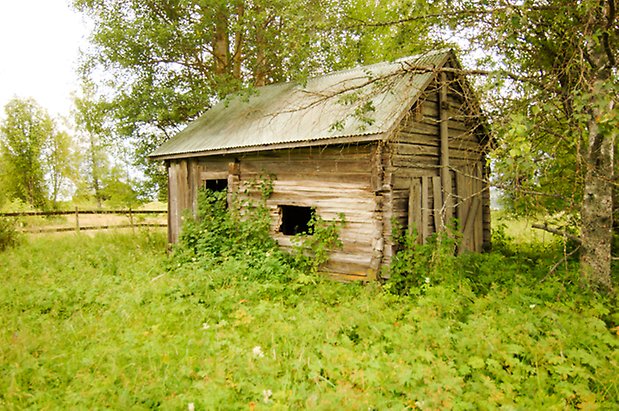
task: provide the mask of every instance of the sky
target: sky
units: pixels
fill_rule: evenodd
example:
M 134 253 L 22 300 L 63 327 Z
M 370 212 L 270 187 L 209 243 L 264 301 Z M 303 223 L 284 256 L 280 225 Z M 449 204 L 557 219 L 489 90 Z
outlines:
M 4 117 L 4 107 L 9 100 L 16 96 L 22 98 L 32 97 L 53 116 L 68 116 L 72 108 L 71 93 L 78 90 L 79 84 L 77 71 L 80 46 L 84 48 L 87 44 L 88 29 L 81 16 L 70 8 L 70 0 L 0 0 L 0 117 Z

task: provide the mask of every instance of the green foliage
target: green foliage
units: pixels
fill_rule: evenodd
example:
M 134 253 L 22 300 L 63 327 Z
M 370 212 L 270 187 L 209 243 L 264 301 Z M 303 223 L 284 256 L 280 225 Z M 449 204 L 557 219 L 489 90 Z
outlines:
M 418 244 L 416 233 L 411 234 L 395 228 L 392 236 L 398 247 L 398 251 L 393 258 L 388 270 L 389 282 L 385 285 L 386 290 L 400 295 L 409 293 L 412 289 L 420 289 L 431 284 L 447 280 L 446 276 L 451 278 L 454 274 L 454 254 L 455 244 L 453 239 L 443 233 L 430 237 L 427 243 L 422 245 Z
M 293 251 L 294 261 L 295 266 L 302 271 L 314 274 L 318 273 L 320 267 L 328 261 L 331 252 L 342 247 L 343 245 L 339 237 L 340 230 L 345 224 L 344 214 L 340 214 L 338 220 L 327 222 L 315 213 L 313 213 L 308 225 L 309 229 L 307 233 L 301 233 L 296 235 L 293 241 L 295 244 Z
M 73 140 L 69 133 L 65 131 L 55 131 L 46 142 L 43 152 L 43 162 L 46 175 L 47 184 L 49 188 L 50 199 L 54 208 L 58 206 L 59 196 L 68 194 L 67 184 L 71 180 L 77 180 L 77 164 L 73 149 Z
M 17 244 L 19 239 L 19 235 L 16 229 L 14 220 L 9 219 L 0 217 L 0 252 L 5 250 Z
M 258 201 L 247 200 L 242 202 L 236 197 L 229 199 L 227 192 L 215 192 L 208 190 L 200 192 L 198 200 L 199 210 L 197 218 L 186 215 L 179 243 L 175 250 L 175 261 L 180 264 L 191 262 L 212 266 L 223 263 L 241 264 L 250 270 L 253 278 L 289 280 L 300 273 L 315 275 L 329 258 L 330 252 L 342 246 L 338 233 L 344 222 L 343 214 L 337 221 L 328 222 L 314 214 L 309 224 L 309 232 L 296 235 L 293 240 L 294 246 L 291 254 L 282 252 L 270 233 L 271 225 L 271 216 L 265 200 L 272 194 L 273 186 L 272 179 L 262 176 L 255 181 L 249 183 L 247 194 L 250 190 L 259 193 L 262 198 Z
M 140 205 L 141 201 L 138 197 L 138 193 L 133 187 L 130 180 L 128 180 L 122 176 L 122 172 L 119 168 L 115 167 L 107 174 L 102 177 L 101 182 L 101 186 L 99 192 L 100 199 L 105 201 L 105 204 L 111 208 L 134 208 Z
M 450 287 L 458 287 L 464 284 L 477 295 L 484 295 L 495 287 L 529 287 L 539 290 L 539 283 L 551 280 L 553 288 L 558 283 L 563 287 L 569 287 L 576 292 L 579 284 L 577 256 L 571 251 L 579 245 L 559 242 L 515 242 L 505 232 L 505 226 L 499 226 L 493 233 L 493 252 L 480 254 L 467 252 L 456 256 L 454 252 L 457 245 L 453 235 L 444 234 L 434 235 L 423 245 L 417 244 L 415 235 L 394 233 L 394 237 L 398 242 L 398 250 L 386 272 L 389 279 L 385 285 L 387 291 L 399 295 L 417 295 L 424 292 L 431 286 L 439 284 Z M 557 264 L 557 260 L 563 260 L 563 264 Z
M 60 196 L 68 193 L 69 181 L 75 179 L 77 171 L 72 138 L 67 131 L 59 130 L 55 122 L 46 111 L 33 100 L 15 98 L 5 106 L 6 117 L 0 126 L 0 188 L 3 192 L 0 196 L 0 207 L 3 202 L 20 200 L 38 209 L 46 207 L 51 199 L 52 206 L 56 207 Z
M 0 125 L 0 154 L 3 158 L 2 164 L 5 169 L 3 173 L 4 184 L 11 198 L 18 198 L 36 207 L 41 207 L 45 205 L 47 200 L 47 192 L 44 180 L 43 151 L 47 141 L 51 138 L 54 132 L 54 124 L 49 114 L 32 99 L 19 99 L 15 98 L 5 105 L 5 113 L 6 117 Z
M 82 72 L 86 85 L 93 92 L 88 98 L 95 112 L 102 114 L 110 128 L 108 135 L 135 145 L 135 161 L 143 166 L 152 183 L 148 189 L 160 188 L 165 191 L 165 174 L 159 164 L 147 161 L 146 156 L 186 124 L 211 107 L 212 103 L 240 90 L 250 95 L 260 85 L 292 80 L 305 81 L 311 76 L 335 70 L 392 59 L 432 48 L 436 42 L 429 43 L 430 26 L 426 24 L 396 28 L 366 24 L 373 18 L 395 19 L 408 3 L 401 1 L 394 2 L 317 0 L 260 0 L 249 2 L 222 0 L 194 0 L 160 3 L 155 2 L 104 0 L 72 0 L 73 6 L 92 21 L 91 50 L 83 56 Z M 355 113 L 364 124 L 371 124 L 372 118 L 366 114 L 374 109 L 368 106 Z M 418 12 L 430 12 L 436 8 L 423 2 L 416 2 Z
M 199 193 L 198 206 L 199 212 L 196 220 L 186 214 L 179 242 L 176 252 L 181 261 L 201 259 L 211 264 L 219 263 L 228 259 L 247 259 L 252 265 L 257 266 L 265 259 L 272 257 L 279 258 L 276 242 L 269 235 L 270 216 L 263 204 L 257 205 L 244 204 L 248 211 L 242 213 L 238 204 L 234 202 L 229 205 L 226 192 L 215 192 L 206 190 Z
M 252 277 L 251 257 L 221 260 L 218 264 L 207 264 L 207 258 L 166 271 L 165 234 L 145 232 L 137 235 L 116 235 L 41 237 L 0 254 L 0 408 L 65 409 L 187 409 L 192 402 L 196 409 L 246 408 L 305 409 L 574 409 L 583 408 L 616 409 L 618 405 L 619 342 L 609 331 L 617 322 L 604 323 L 618 312 L 614 301 L 592 294 L 584 295 L 569 284 L 546 280 L 536 288 L 516 282 L 493 285 L 483 293 L 476 293 L 465 282 L 432 283 L 412 298 L 386 294 L 378 284 L 343 284 L 319 279 L 304 284 Z M 468 262 L 488 267 L 478 273 L 519 271 L 517 264 L 499 254 L 470 255 Z M 522 265 L 523 279 L 535 264 Z
M 481 93 L 484 115 L 471 114 L 473 123 L 480 121 L 491 124 L 493 141 L 488 141 L 493 172 L 492 181 L 505 192 L 505 205 L 518 215 L 562 215 L 582 238 L 583 277 L 594 287 L 604 288 L 610 292 L 610 254 L 611 232 L 605 224 L 612 219 L 612 188 L 615 184 L 616 162 L 612 157 L 617 145 L 619 122 L 616 107 L 619 84 L 617 77 L 619 49 L 619 17 L 614 0 L 590 0 L 576 1 L 550 0 L 542 2 L 513 0 L 445 0 L 431 1 L 396 2 L 399 12 L 396 16 L 378 15 L 369 17 L 369 25 L 400 31 L 426 26 L 433 37 L 449 41 L 456 38 L 465 64 L 489 75 L 474 79 Z
M 95 101 L 95 86 L 87 80 L 82 87 L 82 95 L 74 97 L 75 108 L 74 117 L 82 151 L 82 157 L 80 163 L 80 178 L 77 183 L 77 189 L 73 199 L 82 202 L 87 201 L 93 197 L 98 207 L 102 206 L 104 200 L 115 194 L 118 203 L 123 203 L 127 195 L 127 190 L 120 184 L 114 184 L 119 181 L 118 170 L 113 170 L 110 163 L 109 153 L 111 149 L 111 137 L 112 131 L 107 123 L 106 114 L 110 109 L 104 104 L 100 104 Z M 106 196 L 104 192 L 106 178 L 111 186 Z

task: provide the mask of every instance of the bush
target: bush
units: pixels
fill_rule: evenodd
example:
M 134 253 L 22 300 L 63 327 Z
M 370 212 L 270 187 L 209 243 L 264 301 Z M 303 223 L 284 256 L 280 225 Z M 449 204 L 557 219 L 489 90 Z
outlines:
M 200 193 L 198 201 L 199 209 L 197 218 L 186 216 L 179 242 L 175 249 L 173 260 L 176 268 L 188 264 L 192 264 L 211 269 L 231 269 L 233 275 L 254 279 L 288 281 L 295 279 L 302 282 L 314 282 L 306 275 L 314 275 L 328 259 L 331 251 L 340 247 L 339 230 L 344 223 L 343 215 L 339 220 L 331 222 L 324 221 L 318 216 L 314 216 L 309 223 L 310 234 L 297 234 L 293 239 L 294 246 L 291 253 L 283 252 L 270 234 L 271 218 L 269 210 L 266 206 L 266 200 L 272 191 L 268 180 L 254 185 L 263 196 L 259 202 L 246 201 L 242 203 L 236 198 L 228 205 L 227 193 L 207 190 Z
M 270 236 L 268 231 L 270 222 L 268 211 L 264 206 L 246 206 L 248 211 L 242 213 L 239 205 L 235 203 L 228 205 L 226 193 L 207 190 L 199 193 L 198 205 L 199 211 L 196 220 L 186 215 L 179 241 L 175 251 L 176 262 L 207 260 L 211 263 L 219 263 L 232 258 L 246 259 L 253 266 L 267 256 L 278 252 L 277 244 Z
M 0 251 L 3 251 L 10 247 L 18 243 L 19 234 L 16 229 L 15 224 L 12 220 L 5 218 L 0 218 Z
M 318 272 L 320 267 L 328 261 L 331 251 L 337 249 L 341 249 L 343 245 L 339 237 L 339 230 L 345 223 L 344 214 L 339 214 L 339 220 L 331 222 L 327 222 L 318 216 L 314 214 L 309 223 L 309 229 L 308 233 L 300 233 L 295 236 L 295 245 L 293 255 L 294 265 L 303 271 L 314 274 Z
M 391 265 L 387 269 L 389 280 L 385 286 L 386 291 L 400 295 L 408 294 L 412 291 L 417 290 L 421 287 L 431 283 L 440 283 L 454 276 L 455 261 L 454 252 L 456 244 L 454 239 L 444 234 L 438 234 L 431 236 L 426 244 L 417 244 L 416 234 L 402 233 L 396 229 L 392 235 L 399 249 L 392 259 Z
M 573 255 L 568 258 L 563 257 L 569 255 L 573 245 L 566 245 L 561 242 L 547 243 L 538 242 L 520 243 L 514 242 L 500 227 L 493 235 L 493 252 L 477 253 L 466 252 L 457 256 L 453 253 L 457 244 L 457 237 L 446 234 L 438 234 L 431 237 L 426 244 L 420 245 L 416 243 L 414 235 L 404 234 L 393 234 L 399 248 L 387 270 L 389 281 L 385 284 L 386 291 L 399 295 L 417 294 L 428 284 L 442 284 L 450 286 L 458 286 L 464 283 L 478 296 L 487 294 L 492 288 L 508 288 L 516 286 L 530 287 L 541 292 L 557 292 L 556 287 L 578 293 L 584 292 L 579 288 L 578 255 Z M 540 285 L 545 282 L 551 283 L 554 288 L 550 291 Z

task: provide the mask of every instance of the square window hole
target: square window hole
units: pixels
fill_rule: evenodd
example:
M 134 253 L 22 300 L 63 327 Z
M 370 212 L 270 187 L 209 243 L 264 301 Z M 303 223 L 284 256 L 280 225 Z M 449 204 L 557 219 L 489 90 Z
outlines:
M 280 205 L 278 206 L 281 217 L 281 223 L 279 231 L 285 235 L 294 235 L 302 233 L 311 234 L 309 231 L 309 225 L 314 215 L 315 211 L 313 208 L 309 207 L 286 205 Z
M 217 192 L 227 191 L 228 183 L 227 179 L 209 179 L 204 181 L 204 188 L 212 191 Z

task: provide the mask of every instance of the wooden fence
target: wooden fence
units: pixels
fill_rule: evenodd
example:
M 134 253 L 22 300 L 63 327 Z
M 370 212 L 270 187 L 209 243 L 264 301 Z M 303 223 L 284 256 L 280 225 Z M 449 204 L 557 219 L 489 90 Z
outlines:
M 0 213 L 0 217 L 9 217 L 16 218 L 20 217 L 53 216 L 74 216 L 75 225 L 68 227 L 22 227 L 20 231 L 28 233 L 62 232 L 73 231 L 78 232 L 88 230 L 97 230 L 123 228 L 150 227 L 167 227 L 167 223 L 157 223 L 135 222 L 135 216 L 147 214 L 154 215 L 163 215 L 167 214 L 167 210 L 134 210 L 130 209 L 122 210 L 81 210 L 77 207 L 72 211 L 37 211 L 15 212 Z M 129 224 L 113 224 L 91 225 L 80 225 L 80 215 L 122 215 L 127 216 L 129 220 Z

